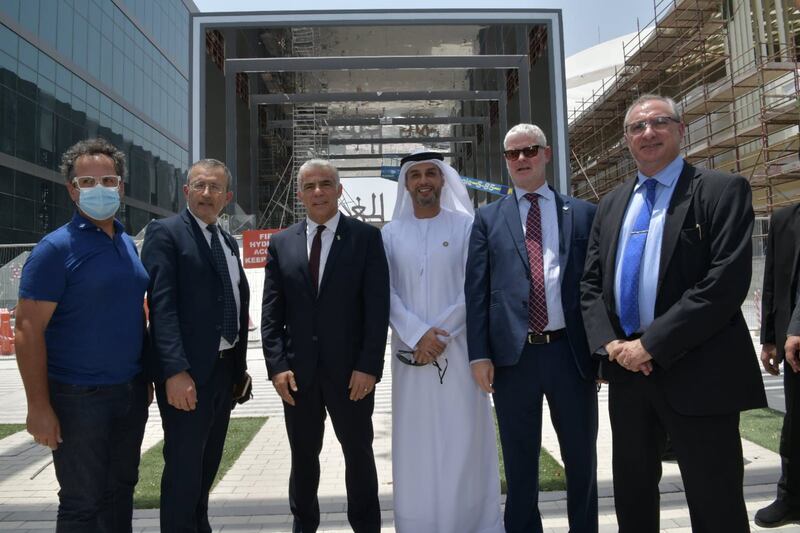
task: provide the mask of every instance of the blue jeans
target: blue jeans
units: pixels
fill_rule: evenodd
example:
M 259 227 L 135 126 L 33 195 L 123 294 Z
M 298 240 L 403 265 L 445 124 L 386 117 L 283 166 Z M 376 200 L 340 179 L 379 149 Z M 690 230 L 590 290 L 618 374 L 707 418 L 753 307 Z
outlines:
M 60 486 L 56 533 L 125 533 L 131 531 L 133 492 L 138 479 L 138 469 L 145 424 L 148 416 L 147 385 L 143 379 L 138 378 L 131 382 L 117 385 L 87 386 L 71 385 L 50 381 L 51 403 L 59 421 L 63 441 L 53 453 L 56 476 Z

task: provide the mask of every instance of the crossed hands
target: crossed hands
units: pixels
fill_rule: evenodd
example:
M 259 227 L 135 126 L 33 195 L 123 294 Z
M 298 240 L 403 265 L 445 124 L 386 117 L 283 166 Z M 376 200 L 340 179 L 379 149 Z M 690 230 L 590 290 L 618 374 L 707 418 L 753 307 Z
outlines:
M 615 361 L 624 368 L 632 372 L 641 372 L 648 377 L 653 370 L 652 357 L 643 346 L 640 339 L 630 341 L 614 340 L 605 345 L 608 355 L 609 361 Z
M 449 337 L 449 333 L 443 329 L 432 327 L 420 338 L 414 351 L 414 359 L 417 363 L 424 364 L 429 364 L 442 354 L 447 346 L 447 343 L 441 341 L 438 337 Z

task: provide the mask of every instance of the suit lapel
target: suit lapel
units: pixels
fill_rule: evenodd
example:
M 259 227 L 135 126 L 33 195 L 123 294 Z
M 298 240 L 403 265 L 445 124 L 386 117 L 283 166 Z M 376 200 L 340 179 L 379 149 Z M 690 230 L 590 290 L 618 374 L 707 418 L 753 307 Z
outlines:
M 293 240 L 293 253 L 297 259 L 297 263 L 307 287 L 312 295 L 316 295 L 316 287 L 314 287 L 311 279 L 309 266 L 307 236 L 307 221 L 303 220 L 298 225 Z
M 607 302 L 610 302 L 612 309 L 616 312 L 615 280 L 616 274 L 616 261 L 619 244 L 619 237 L 626 210 L 638 179 L 634 178 L 620 186 L 619 191 L 608 208 L 607 221 L 603 220 L 603 226 L 610 229 L 610 238 L 607 249 L 601 248 L 600 252 L 605 254 L 604 259 L 604 296 Z
M 503 202 L 501 209 L 515 246 L 527 272 L 529 272 L 530 267 L 527 255 L 521 223 L 520 214 L 517 200 L 515 194 L 513 193 L 498 201 Z
M 688 210 L 692 203 L 692 197 L 694 192 L 695 176 L 699 174 L 693 166 L 684 162 L 684 167 L 679 177 L 668 208 L 664 224 L 659 265 L 659 271 L 656 294 L 659 293 L 669 262 L 673 254 Z
M 342 249 L 349 235 L 349 222 L 343 214 L 340 214 L 340 217 L 327 259 L 326 260 L 319 291 L 321 293 L 324 289 Z
M 182 216 L 187 226 L 187 230 L 195 241 L 199 253 L 207 260 L 211 268 L 215 271 L 217 271 L 216 265 L 211 254 L 210 246 L 203 233 L 203 231 L 187 209 L 183 211 Z
M 571 249 L 573 220 L 573 212 L 569 198 L 558 193 L 554 193 L 559 235 L 559 253 L 560 281 L 563 281 L 565 271 Z

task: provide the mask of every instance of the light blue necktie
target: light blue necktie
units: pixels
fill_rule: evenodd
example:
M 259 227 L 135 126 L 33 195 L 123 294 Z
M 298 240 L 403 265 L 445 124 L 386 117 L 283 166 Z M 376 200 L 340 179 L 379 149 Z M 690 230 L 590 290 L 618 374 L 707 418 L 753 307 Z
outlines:
M 642 182 L 646 188 L 645 201 L 641 207 L 628 238 L 622 263 L 621 289 L 619 317 L 621 325 L 626 336 L 630 336 L 640 328 L 639 303 L 639 283 L 642 259 L 644 252 L 655 199 L 656 180 L 650 178 Z

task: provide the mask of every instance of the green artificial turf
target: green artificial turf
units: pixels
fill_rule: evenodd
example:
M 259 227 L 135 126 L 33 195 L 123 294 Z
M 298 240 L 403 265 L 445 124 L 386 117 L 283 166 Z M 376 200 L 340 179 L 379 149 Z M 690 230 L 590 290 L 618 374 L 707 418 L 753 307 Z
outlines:
M 26 424 L 0 424 L 0 439 L 1 439 L 18 432 L 26 429 Z
M 760 409 L 742 412 L 740 418 L 740 432 L 742 438 L 757 444 L 774 452 L 779 454 L 779 445 L 781 428 L 783 423 L 783 413 L 769 408 Z
M 539 465 L 539 485 L 540 491 L 557 491 L 566 490 L 566 482 L 565 473 L 562 466 L 543 448 L 541 447 Z M 500 474 L 501 493 L 507 494 L 507 483 L 505 473 L 504 462 L 497 424 L 495 417 L 495 424 L 499 462 Z
M 142 454 L 139 471 L 139 479 L 134 496 L 134 506 L 139 509 L 158 508 L 159 504 L 161 475 L 164 467 L 163 452 L 163 440 Z M 250 418 L 231 418 L 219 470 L 215 480 L 215 484 L 223 477 L 266 421 L 267 417 L 254 417 Z

